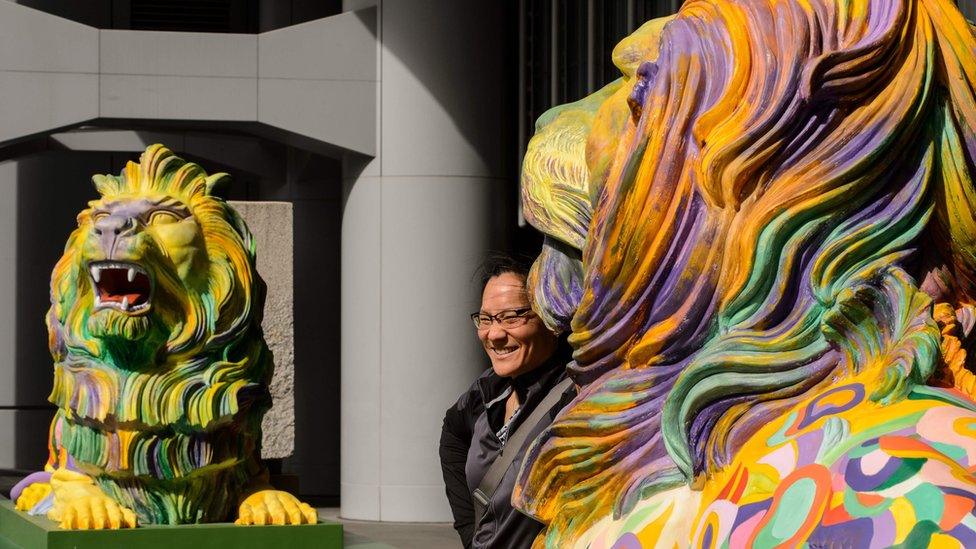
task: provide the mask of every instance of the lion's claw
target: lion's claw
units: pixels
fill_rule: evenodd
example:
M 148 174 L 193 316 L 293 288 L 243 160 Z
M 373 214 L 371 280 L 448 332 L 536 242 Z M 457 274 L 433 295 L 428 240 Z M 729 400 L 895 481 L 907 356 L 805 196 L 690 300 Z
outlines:
M 302 502 L 288 492 L 273 490 L 262 490 L 251 495 L 242 502 L 239 508 L 239 514 L 235 524 L 244 525 L 286 525 L 313 524 L 317 523 L 317 515 L 315 510 L 306 503 Z
M 106 496 L 91 496 L 76 499 L 66 505 L 61 514 L 59 525 L 62 529 L 109 529 L 136 528 L 136 517 L 133 511 L 120 505 L 114 500 Z
M 15 509 L 26 512 L 29 511 L 39 502 L 49 495 L 52 488 L 50 483 L 44 482 L 39 482 L 31 484 L 25 488 L 18 498 L 15 504 Z
M 65 469 L 59 469 L 51 475 L 51 484 L 55 495 L 54 504 L 48 513 L 48 518 L 58 523 L 62 529 L 107 529 L 134 528 L 137 524 L 135 513 L 103 493 L 88 476 L 78 472 Z

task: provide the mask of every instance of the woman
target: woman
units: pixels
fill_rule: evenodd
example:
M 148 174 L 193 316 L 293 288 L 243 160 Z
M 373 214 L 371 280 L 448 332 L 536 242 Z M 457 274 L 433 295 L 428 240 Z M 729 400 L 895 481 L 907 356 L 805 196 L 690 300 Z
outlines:
M 510 435 L 518 429 L 530 429 L 527 440 L 532 440 L 576 393 L 571 386 L 534 426 L 521 424 L 565 376 L 564 366 L 569 360 L 568 344 L 548 330 L 531 308 L 526 289 L 527 266 L 507 256 L 493 256 L 482 267 L 483 294 L 480 310 L 472 315 L 477 334 L 493 366 L 479 377 L 446 413 L 440 443 L 440 457 L 447 493 L 455 519 L 454 525 L 465 547 L 529 547 L 541 528 L 540 524 L 511 508 L 510 498 L 525 447 L 515 448 L 515 458 L 502 477 L 480 522 L 476 520 L 472 495 L 504 447 Z

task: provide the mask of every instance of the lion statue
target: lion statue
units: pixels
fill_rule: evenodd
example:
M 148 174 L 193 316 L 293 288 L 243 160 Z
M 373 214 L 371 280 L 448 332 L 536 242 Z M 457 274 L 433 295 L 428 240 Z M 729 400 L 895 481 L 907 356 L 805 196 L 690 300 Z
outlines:
M 614 49 L 614 61 L 624 76 L 591 96 L 542 115 L 523 162 L 522 197 L 525 216 L 546 238 L 529 278 L 534 307 L 552 330 L 569 332 L 575 359 L 567 366 L 581 393 L 528 448 L 512 504 L 546 524 L 537 547 L 637 548 L 642 547 L 976 547 L 976 362 L 969 353 L 976 341 L 976 35 L 951 0 L 688 0 L 674 17 L 648 22 Z
M 58 407 L 48 436 L 50 456 L 44 472 L 31 475 L 14 488 L 17 509 L 45 514 L 64 528 L 93 529 L 224 521 L 236 517 L 237 524 L 297 524 L 317 522 L 314 509 L 287 493 L 270 489 L 267 471 L 260 460 L 261 419 L 270 405 L 269 383 L 273 365 L 260 328 L 266 288 L 255 270 L 254 243 L 242 218 L 211 190 L 229 177 L 225 174 L 207 175 L 199 165 L 186 162 L 161 145 L 151 145 L 137 163 L 129 162 L 119 176 L 97 175 L 92 178 L 100 196 L 77 216 L 78 227 L 71 235 L 51 277 L 51 307 L 47 316 L 50 350 L 55 362 L 55 378 L 50 400 Z

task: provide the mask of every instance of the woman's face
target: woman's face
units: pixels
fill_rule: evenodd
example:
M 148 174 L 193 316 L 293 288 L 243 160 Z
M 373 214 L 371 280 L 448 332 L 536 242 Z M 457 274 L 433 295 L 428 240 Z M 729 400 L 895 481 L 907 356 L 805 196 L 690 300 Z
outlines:
M 515 377 L 531 371 L 544 363 L 554 352 L 556 345 L 556 338 L 535 314 L 529 313 L 527 321 L 520 326 L 512 328 L 504 328 L 497 322 L 492 322 L 490 326 L 478 330 L 478 335 L 491 361 L 494 372 L 502 377 Z M 502 311 L 522 309 L 530 307 L 523 277 L 514 273 L 503 273 L 489 279 L 484 289 L 480 312 L 489 315 L 495 315 Z

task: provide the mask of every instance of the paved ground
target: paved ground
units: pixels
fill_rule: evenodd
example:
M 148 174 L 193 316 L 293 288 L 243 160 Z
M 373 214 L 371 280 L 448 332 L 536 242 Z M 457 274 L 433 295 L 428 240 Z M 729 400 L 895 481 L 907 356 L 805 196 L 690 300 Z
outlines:
M 461 546 L 459 539 L 449 523 L 403 523 L 352 521 L 338 518 L 339 508 L 319 508 L 319 516 L 325 519 L 338 521 L 343 524 L 345 547 L 352 549 L 455 549 Z

